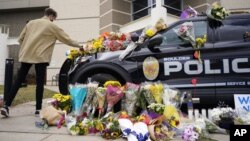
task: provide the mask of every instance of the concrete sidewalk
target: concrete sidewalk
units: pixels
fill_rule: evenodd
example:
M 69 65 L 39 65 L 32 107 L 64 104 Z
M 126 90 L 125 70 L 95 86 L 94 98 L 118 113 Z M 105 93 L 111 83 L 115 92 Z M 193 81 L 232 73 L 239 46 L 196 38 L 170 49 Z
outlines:
M 70 141 L 68 140 L 79 141 L 87 140 L 94 141 L 104 141 L 106 140 L 99 136 L 73 136 L 69 134 L 65 126 L 59 129 L 56 127 L 50 127 L 46 130 L 36 127 L 35 124 L 36 121 L 41 121 L 40 117 L 35 117 L 34 113 L 35 111 L 35 102 L 29 102 L 27 103 L 18 105 L 10 108 L 10 117 L 8 118 L 3 118 L 0 114 L 0 140 L 3 141 L 31 141 L 29 140 L 36 141 Z M 211 137 L 217 140 L 224 141 L 229 141 L 229 137 L 228 135 L 224 135 L 212 134 Z M 52 86 L 46 86 L 47 89 L 50 89 L 54 91 L 58 90 L 58 87 Z M 47 104 L 48 99 L 44 99 L 43 102 L 43 107 L 49 106 Z M 182 139 L 178 138 L 177 138 L 173 140 L 175 141 L 179 141 Z M 119 139 L 116 141 L 123 141 L 126 139 Z

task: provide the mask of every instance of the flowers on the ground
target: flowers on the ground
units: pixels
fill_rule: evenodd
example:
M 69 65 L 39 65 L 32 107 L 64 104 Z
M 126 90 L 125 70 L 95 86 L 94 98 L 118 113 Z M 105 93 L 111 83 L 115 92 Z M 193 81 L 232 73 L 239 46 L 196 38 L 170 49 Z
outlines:
M 236 114 L 237 115 L 235 111 L 236 110 L 234 110 L 230 107 L 220 107 L 216 108 L 213 108 L 211 112 L 211 117 L 213 122 L 217 124 L 218 124 L 219 121 L 226 118 L 231 119 L 232 119 L 236 118 Z
M 150 91 L 154 98 L 157 103 L 162 103 L 162 95 L 164 92 L 164 88 L 162 83 L 153 83 L 152 85 L 151 83 L 149 90 L 150 88 Z
M 55 108 L 69 112 L 71 105 L 71 96 L 69 95 L 63 95 L 59 93 L 58 94 L 54 94 L 52 98 L 56 100 L 51 104 L 55 107 Z
M 148 108 L 150 110 L 154 111 L 154 112 L 162 115 L 163 114 L 165 109 L 165 105 L 158 103 L 153 103 L 149 105 Z
M 168 106 L 165 106 L 164 112 L 163 114 L 166 119 L 171 126 L 173 127 L 177 127 L 179 125 L 180 121 L 180 116 L 177 110 L 174 106 L 170 105 L 166 105 Z
M 201 135 L 200 129 L 199 129 L 196 127 L 192 125 L 189 125 L 189 126 L 185 128 L 183 134 L 182 135 L 182 139 L 185 141 L 194 141 L 198 140 L 199 136 L 200 133 Z

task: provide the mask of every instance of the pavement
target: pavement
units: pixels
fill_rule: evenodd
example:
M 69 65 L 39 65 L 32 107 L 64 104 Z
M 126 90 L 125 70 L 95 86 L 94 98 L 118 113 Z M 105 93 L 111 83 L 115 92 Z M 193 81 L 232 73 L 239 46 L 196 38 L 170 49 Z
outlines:
M 35 122 L 37 121 L 41 121 L 41 119 L 40 118 L 35 116 L 34 114 L 35 110 L 35 102 L 33 101 L 34 102 L 30 102 L 18 105 L 10 108 L 10 114 L 9 118 L 5 118 L 1 116 L 0 117 L 0 140 L 3 141 L 31 141 L 29 140 L 36 141 L 70 141 L 68 140 L 81 141 L 85 140 L 92 141 L 105 141 L 107 140 L 99 136 L 90 135 L 88 136 L 74 136 L 70 135 L 65 126 L 59 129 L 57 127 L 51 126 L 47 129 L 42 129 L 35 126 Z M 229 135 L 212 134 L 210 137 L 216 140 L 221 141 L 229 141 Z M 45 88 L 58 92 L 58 87 L 56 86 L 46 86 Z M 46 107 L 48 99 L 44 99 L 43 102 L 43 107 Z M 180 138 L 176 138 L 172 141 L 181 141 L 181 139 Z M 119 139 L 115 141 L 125 141 L 125 139 Z

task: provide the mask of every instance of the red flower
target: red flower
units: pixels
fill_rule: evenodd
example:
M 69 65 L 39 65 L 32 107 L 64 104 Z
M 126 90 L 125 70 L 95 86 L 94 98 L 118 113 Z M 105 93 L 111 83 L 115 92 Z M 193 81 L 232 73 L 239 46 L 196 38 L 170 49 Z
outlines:
M 191 81 L 192 84 L 195 85 L 197 84 L 197 79 L 195 78 L 194 77 Z
M 194 56 L 197 60 L 199 57 L 199 52 L 197 51 L 194 52 Z

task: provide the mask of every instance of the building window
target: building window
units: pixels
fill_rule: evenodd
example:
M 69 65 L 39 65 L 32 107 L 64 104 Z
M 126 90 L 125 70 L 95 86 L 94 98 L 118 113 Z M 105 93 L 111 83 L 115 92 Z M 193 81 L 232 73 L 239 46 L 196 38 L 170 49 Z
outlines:
M 174 15 L 179 16 L 180 16 L 182 9 L 182 0 L 164 0 L 164 2 L 163 6 L 167 8 L 167 12 Z
M 135 20 L 148 15 L 151 13 L 151 9 L 156 6 L 156 0 L 133 0 L 132 6 L 133 20 Z M 174 15 L 179 16 L 180 16 L 181 11 L 182 7 L 182 1 L 180 0 L 162 0 L 162 5 L 167 8 L 167 12 Z
M 154 7 L 155 7 L 155 0 L 134 0 L 132 6 L 133 6 L 132 10 L 133 8 L 133 20 L 135 20 L 148 15 L 151 13 L 151 8 Z

